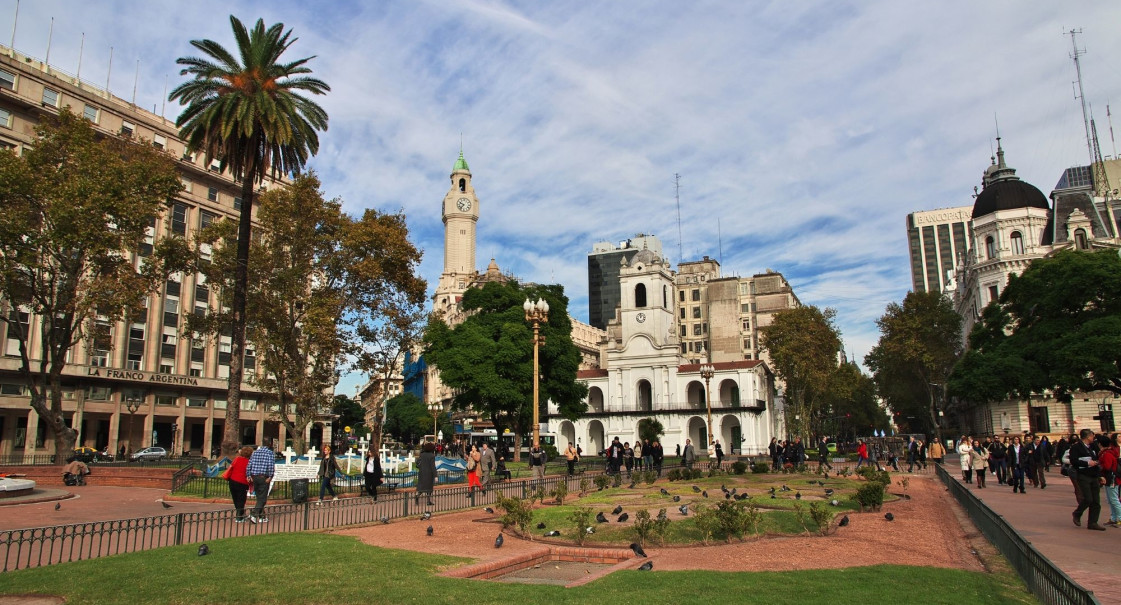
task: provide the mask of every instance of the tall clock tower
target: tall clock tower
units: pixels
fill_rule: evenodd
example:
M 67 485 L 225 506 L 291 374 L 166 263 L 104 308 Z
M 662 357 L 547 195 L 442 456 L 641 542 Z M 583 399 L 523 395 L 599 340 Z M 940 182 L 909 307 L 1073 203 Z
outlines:
M 433 300 L 435 310 L 446 310 L 457 303 L 476 274 L 476 227 L 479 215 L 477 198 L 471 182 L 471 173 L 461 151 L 450 176 L 451 186 L 442 203 L 442 219 L 445 226 L 444 249 L 444 268 L 439 280 Z

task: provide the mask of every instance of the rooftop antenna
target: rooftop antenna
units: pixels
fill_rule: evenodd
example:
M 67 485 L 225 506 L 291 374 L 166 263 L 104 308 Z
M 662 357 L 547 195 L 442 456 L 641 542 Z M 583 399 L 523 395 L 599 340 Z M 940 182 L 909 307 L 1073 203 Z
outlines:
M 1075 93 L 1075 99 L 1080 99 L 1083 116 L 1086 135 L 1086 142 L 1089 157 L 1092 163 L 1094 159 L 1093 141 L 1091 129 L 1089 112 L 1086 100 L 1084 95 L 1080 64 L 1079 58 L 1086 53 L 1085 49 L 1079 50 L 1076 43 L 1076 35 L 1082 33 L 1082 29 L 1072 29 L 1065 33 L 1071 36 L 1072 40 L 1072 50 L 1071 57 L 1075 65 L 1077 78 L 1076 82 L 1072 83 L 1078 87 Z
M 140 60 L 138 59 L 136 63 L 136 68 L 134 78 L 134 85 L 132 99 L 132 104 L 135 108 L 136 102 L 136 96 L 138 79 Z
M 76 75 L 76 79 L 79 80 L 79 87 L 80 85 L 80 73 L 81 67 L 84 48 L 84 32 L 81 33 L 81 39 L 79 57 L 78 65 Z
M 721 227 L 720 220 L 718 217 L 718 245 L 719 261 L 721 265 L 723 265 L 722 242 Z
M 160 114 L 162 118 L 166 119 L 166 101 L 168 96 L 167 91 L 168 80 L 168 76 L 169 75 L 165 74 L 165 83 L 163 95 L 162 99 L 161 110 Z
M 53 38 L 53 26 L 54 20 L 52 16 L 51 19 L 49 32 L 47 48 L 46 53 L 45 63 L 49 66 L 50 54 L 51 46 Z
M 111 46 L 110 50 L 110 54 L 108 66 L 106 83 L 105 88 L 107 95 L 111 95 L 110 90 L 110 81 L 112 62 L 114 47 Z
M 1113 156 L 1116 160 L 1118 158 L 1116 150 L 1116 146 L 1113 129 L 1110 108 L 1107 100 L 1107 118 L 1109 127 Z
M 11 38 L 11 41 L 9 45 L 10 50 L 14 53 L 14 43 L 18 21 L 19 1 L 20 0 L 16 0 L 16 3 L 13 21 L 13 26 Z
M 677 221 L 679 241 L 679 262 L 684 261 L 682 231 L 681 222 L 681 214 L 679 188 L 680 175 L 677 173 L 674 174 L 675 182 L 675 194 L 677 213 Z

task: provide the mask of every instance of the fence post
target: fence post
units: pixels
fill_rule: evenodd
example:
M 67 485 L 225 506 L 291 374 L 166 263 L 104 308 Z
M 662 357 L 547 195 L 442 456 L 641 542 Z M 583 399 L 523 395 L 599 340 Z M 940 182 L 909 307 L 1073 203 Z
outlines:
M 184 518 L 184 513 L 177 513 L 175 517 L 175 539 L 174 544 L 177 546 L 182 544 L 182 538 Z
M 208 498 L 208 492 L 210 477 L 204 477 L 204 481 L 203 498 Z
M 306 500 L 303 504 L 303 530 L 305 531 L 309 529 L 310 502 Z

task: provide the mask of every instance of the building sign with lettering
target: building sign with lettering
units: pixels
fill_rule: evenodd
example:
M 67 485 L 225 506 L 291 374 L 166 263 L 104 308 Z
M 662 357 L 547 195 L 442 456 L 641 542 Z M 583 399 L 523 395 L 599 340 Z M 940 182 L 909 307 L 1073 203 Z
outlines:
M 180 385 L 199 386 L 198 379 L 194 377 L 166 374 L 108 368 L 89 367 L 86 375 L 113 379 L 165 384 L 170 385 Z

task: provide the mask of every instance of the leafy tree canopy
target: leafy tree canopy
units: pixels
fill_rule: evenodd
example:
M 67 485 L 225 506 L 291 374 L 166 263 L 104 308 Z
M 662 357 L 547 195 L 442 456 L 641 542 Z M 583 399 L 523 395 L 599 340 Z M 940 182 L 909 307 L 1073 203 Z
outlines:
M 386 417 L 384 431 L 404 443 L 417 443 L 423 435 L 428 434 L 432 428 L 432 418 L 423 402 L 412 393 L 405 392 L 392 397 L 385 402 L 386 410 Z
M 998 301 L 990 304 L 970 336 L 971 349 L 954 370 L 950 385 L 952 393 L 978 401 L 996 401 L 1012 396 L 1022 398 L 1045 391 L 1051 391 L 1061 400 L 1069 400 L 1074 391 L 1104 390 L 1121 395 L 1121 258 L 1115 249 L 1093 251 L 1060 250 L 1051 256 L 1034 261 L 1021 275 L 1011 275 Z
M 637 426 L 640 440 L 652 443 L 659 440 L 664 433 L 664 428 L 661 422 L 654 418 L 644 418 L 639 421 Z
M 881 397 L 898 415 L 897 422 L 905 430 L 930 434 L 939 432 L 936 417 L 936 404 L 948 377 L 961 352 L 961 319 L 954 309 L 949 299 L 937 292 L 909 292 L 901 304 L 892 302 L 888 305 L 883 316 L 876 321 L 882 333 L 877 344 L 865 358 L 865 363 L 872 372 Z
M 822 310 L 815 306 L 804 306 L 777 312 L 771 324 L 761 329 L 761 345 L 769 353 L 775 376 L 785 384 L 785 406 L 787 431 L 791 434 L 807 437 L 820 432 L 822 402 L 819 396 L 827 391 L 829 379 L 837 366 L 837 357 L 841 348 L 840 333 L 834 322 L 836 312 L 832 309 Z
M 532 430 L 533 362 L 532 326 L 526 321 L 522 305 L 524 300 L 544 298 L 549 304 L 548 322 L 539 327 L 546 341 L 540 348 L 540 400 L 543 412 L 547 401 L 557 404 L 562 417 L 574 419 L 585 410 L 586 384 L 575 380 L 581 357 L 571 338 L 571 324 L 567 311 L 568 300 L 561 285 L 522 285 L 515 282 L 502 283 L 490 282 L 481 287 L 467 290 L 461 302 L 462 307 L 469 315 L 465 321 L 451 329 L 438 317 L 430 321 L 425 332 L 425 356 L 429 364 L 438 368 L 442 382 L 457 391 L 453 406 L 461 410 L 473 409 L 490 417 L 498 428 L 511 427 L 518 436 Z
M 133 254 L 140 253 L 148 226 L 182 187 L 172 160 L 152 146 L 99 134 L 88 121 L 63 110 L 56 119 L 47 120 L 37 128 L 37 139 L 21 156 L 6 148 L 0 151 L 0 300 L 10 307 L 0 314 L 0 322 L 20 344 L 20 371 L 31 394 L 31 404 L 55 438 L 56 453 L 71 451 L 78 433 L 67 426 L 62 412 L 60 380 L 73 348 L 81 342 L 104 344 L 105 351 L 112 347 L 109 330 L 162 284 L 179 260 L 189 258 L 185 242 L 175 236 L 158 238 L 154 251 L 136 265 Z M 38 339 L 42 352 L 38 359 L 29 358 L 34 316 L 40 319 Z

